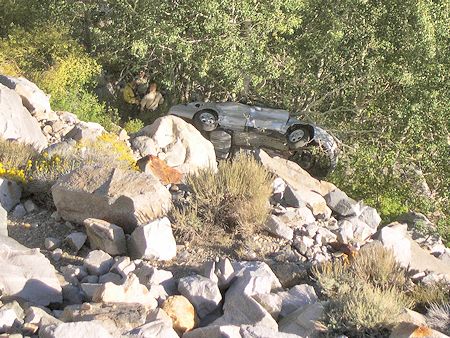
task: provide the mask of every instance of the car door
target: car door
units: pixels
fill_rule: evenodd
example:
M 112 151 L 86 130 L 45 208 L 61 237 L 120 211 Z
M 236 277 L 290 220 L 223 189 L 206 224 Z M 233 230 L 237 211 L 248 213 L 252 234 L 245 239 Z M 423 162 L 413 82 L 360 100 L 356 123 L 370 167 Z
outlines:
M 220 110 L 219 115 L 219 124 L 222 128 L 240 131 L 245 130 L 246 122 L 249 116 L 249 109 L 250 107 L 244 104 L 232 102 L 224 102 L 222 103 L 218 103 L 217 106 L 218 110 Z
M 262 131 L 266 130 L 275 131 L 282 133 L 287 122 L 289 118 L 289 112 L 284 110 L 268 108 L 264 108 L 256 106 L 250 106 L 250 115 L 248 127 L 252 127 Z

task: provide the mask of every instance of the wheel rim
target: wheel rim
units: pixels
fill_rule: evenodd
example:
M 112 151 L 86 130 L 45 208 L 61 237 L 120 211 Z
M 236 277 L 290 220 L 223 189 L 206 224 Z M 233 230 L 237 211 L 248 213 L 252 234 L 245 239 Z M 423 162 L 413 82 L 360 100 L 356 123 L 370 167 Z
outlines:
M 289 134 L 289 141 L 293 143 L 295 143 L 303 139 L 305 135 L 305 134 L 304 130 L 300 129 L 296 129 L 298 130 L 295 130 Z
M 204 112 L 199 115 L 199 120 L 205 125 L 206 125 L 210 126 L 215 125 L 216 121 L 216 116 L 215 118 L 214 114 L 208 112 Z

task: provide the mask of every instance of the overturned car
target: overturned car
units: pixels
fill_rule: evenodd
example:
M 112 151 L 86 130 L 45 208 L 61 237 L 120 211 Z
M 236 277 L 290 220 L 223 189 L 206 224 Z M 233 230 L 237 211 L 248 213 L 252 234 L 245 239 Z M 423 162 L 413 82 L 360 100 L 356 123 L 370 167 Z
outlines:
M 338 157 L 338 149 L 335 139 L 323 129 L 313 124 L 305 122 L 290 116 L 288 111 L 284 110 L 251 106 L 234 102 L 217 103 L 213 102 L 193 102 L 186 104 L 181 104 L 171 107 L 168 114 L 179 116 L 196 126 L 213 144 L 218 158 L 228 158 L 232 147 L 247 148 L 261 148 L 274 151 L 278 154 L 295 162 L 315 177 L 324 177 L 333 171 L 336 166 Z

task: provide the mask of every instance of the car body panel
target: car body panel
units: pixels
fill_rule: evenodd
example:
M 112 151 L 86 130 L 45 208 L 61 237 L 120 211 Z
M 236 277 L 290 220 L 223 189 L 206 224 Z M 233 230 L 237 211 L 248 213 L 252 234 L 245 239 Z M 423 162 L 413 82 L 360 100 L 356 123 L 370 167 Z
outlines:
M 289 112 L 285 110 L 246 105 L 241 103 L 233 102 L 192 102 L 192 103 L 176 105 L 170 108 L 168 114 L 178 116 L 189 120 L 193 120 L 196 113 L 205 110 L 212 110 L 217 114 L 218 120 L 218 128 L 225 130 L 233 131 L 233 144 L 242 147 L 250 147 L 267 148 L 283 152 L 289 152 L 289 147 L 287 144 L 287 134 L 298 126 L 303 126 L 308 128 L 311 139 L 305 141 L 297 151 L 319 145 L 326 153 L 330 160 L 330 167 L 332 171 L 337 164 L 338 150 L 337 144 L 334 138 L 327 132 L 314 124 L 306 122 L 290 116 Z

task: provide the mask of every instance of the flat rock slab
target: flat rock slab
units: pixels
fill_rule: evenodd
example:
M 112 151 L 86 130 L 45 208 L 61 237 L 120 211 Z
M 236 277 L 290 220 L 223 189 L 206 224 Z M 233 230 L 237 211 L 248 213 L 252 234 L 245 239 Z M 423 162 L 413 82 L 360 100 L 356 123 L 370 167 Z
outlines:
M 32 303 L 45 306 L 51 303 L 62 303 L 62 292 L 60 284 L 56 275 L 56 271 L 47 258 L 40 253 L 39 249 L 28 249 L 11 239 L 6 237 L 6 239 L 2 236 L 0 240 L 0 287 L 3 297 L 8 296 L 19 299 L 23 299 Z
M 124 170 L 116 168 L 101 168 L 87 165 L 60 178 L 52 188 L 53 198 L 58 211 L 62 218 L 81 224 L 88 218 L 95 218 L 104 220 L 122 227 L 126 233 L 131 233 L 137 226 L 146 224 L 150 221 L 166 214 L 171 207 L 171 193 L 160 183 L 157 178 L 130 170 Z

